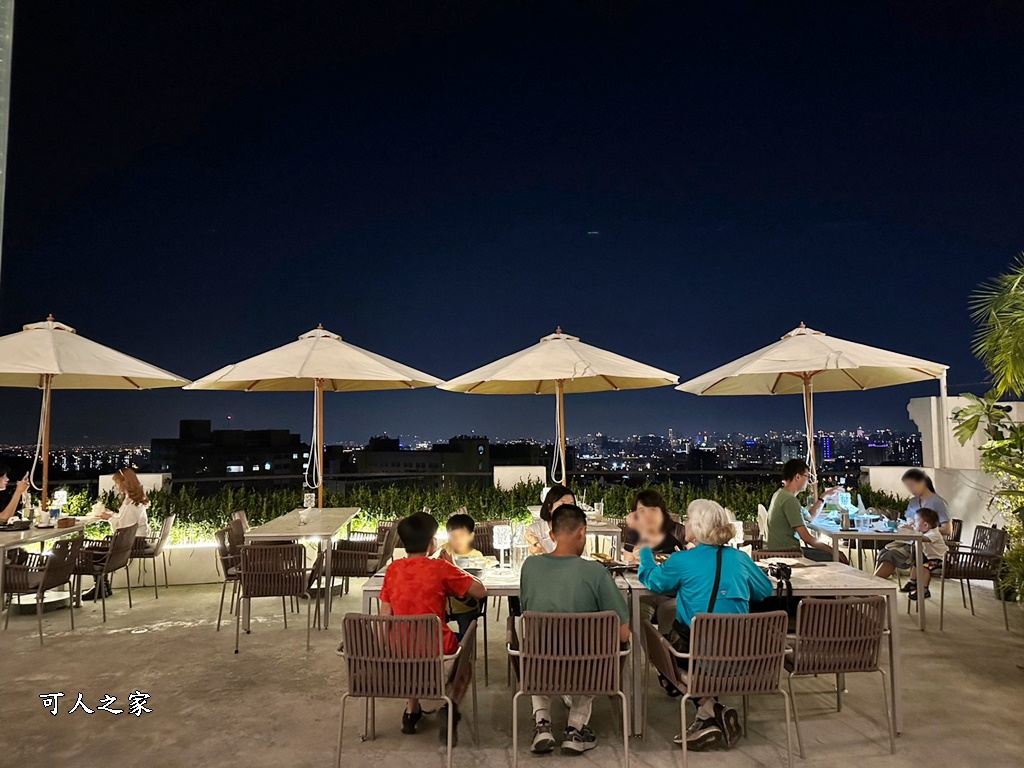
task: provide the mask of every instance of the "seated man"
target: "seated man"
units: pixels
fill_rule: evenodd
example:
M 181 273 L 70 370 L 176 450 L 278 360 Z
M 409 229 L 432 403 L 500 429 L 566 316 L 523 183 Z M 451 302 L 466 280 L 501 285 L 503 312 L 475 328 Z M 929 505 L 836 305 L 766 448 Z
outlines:
M 554 551 L 528 558 L 523 564 L 521 572 L 521 599 L 523 612 L 562 613 L 586 613 L 614 611 L 620 619 L 620 642 L 627 642 L 630 635 L 628 606 L 607 569 L 598 562 L 581 559 L 586 543 L 586 514 L 574 504 L 563 504 L 552 512 L 550 535 L 555 544 Z M 591 715 L 593 696 L 573 696 L 561 747 L 564 751 L 580 753 L 596 747 L 596 737 L 587 725 Z M 535 727 L 532 749 L 536 754 L 554 750 L 555 742 L 552 734 L 549 696 L 533 696 Z
M 480 581 L 445 560 L 431 557 L 436 549 L 435 535 L 439 526 L 432 516 L 421 511 L 403 519 L 398 523 L 398 534 L 408 557 L 392 562 L 386 571 L 380 595 L 380 615 L 411 616 L 429 614 L 437 615 L 442 623 L 444 654 L 449 657 L 458 651 L 459 643 L 446 622 L 446 604 L 449 597 L 470 597 L 483 601 L 487 595 L 486 589 Z M 403 715 L 402 733 L 414 734 L 424 713 L 417 699 L 410 699 Z M 461 716 L 457 708 L 466 687 L 457 685 L 450 695 L 454 705 L 453 718 L 453 746 L 457 745 L 457 727 Z M 442 707 L 440 738 L 444 743 L 447 739 L 447 716 Z
M 791 459 L 784 464 L 782 486 L 772 497 L 768 512 L 768 533 L 764 548 L 772 551 L 798 549 L 803 544 L 803 555 L 809 559 L 819 561 L 831 561 L 834 556 L 833 547 L 819 541 L 808 531 L 803 518 L 802 507 L 796 495 L 805 491 L 811 478 L 809 467 L 803 459 Z M 824 506 L 824 497 L 841 489 L 829 488 L 809 509 L 810 520 L 814 519 Z M 846 557 L 840 554 L 840 562 L 848 563 Z

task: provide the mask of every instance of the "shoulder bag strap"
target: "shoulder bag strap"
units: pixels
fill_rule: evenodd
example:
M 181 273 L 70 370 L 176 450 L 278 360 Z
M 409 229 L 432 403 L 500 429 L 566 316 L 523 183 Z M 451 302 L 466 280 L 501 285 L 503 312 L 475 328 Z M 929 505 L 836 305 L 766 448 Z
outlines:
M 723 551 L 723 547 L 717 547 L 716 562 L 716 571 L 712 590 L 707 611 L 708 613 L 712 613 L 715 605 L 720 584 L 722 568 Z

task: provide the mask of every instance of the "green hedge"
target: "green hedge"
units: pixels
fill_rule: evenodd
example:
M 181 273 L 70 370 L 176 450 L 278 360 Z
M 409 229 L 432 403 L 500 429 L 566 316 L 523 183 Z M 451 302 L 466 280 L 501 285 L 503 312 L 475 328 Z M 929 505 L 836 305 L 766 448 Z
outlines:
M 374 530 L 377 520 L 402 517 L 427 508 L 441 522 L 464 505 L 476 520 L 525 519 L 529 516 L 528 506 L 540 504 L 541 484 L 532 484 L 505 491 L 490 487 L 470 487 L 454 486 L 438 490 L 394 486 L 374 487 L 362 486 L 325 494 L 325 505 L 329 507 L 360 507 L 362 511 L 353 523 L 356 530 Z M 303 505 L 303 490 L 257 490 L 224 488 L 212 495 L 202 495 L 187 486 L 151 494 L 150 525 L 155 530 L 166 515 L 173 512 L 177 517 L 171 543 L 207 543 L 212 541 L 214 532 L 226 525 L 233 512 L 245 509 L 250 525 L 259 525 Z M 664 495 L 672 512 L 683 515 L 688 504 L 696 498 L 711 498 L 726 506 L 741 520 L 754 521 L 758 503 L 767 505 L 776 485 L 724 482 L 710 490 L 688 485 L 659 484 L 650 486 Z M 591 504 L 604 500 L 606 517 L 623 517 L 628 510 L 637 490 L 616 485 L 603 488 L 593 484 L 574 489 Z M 905 503 L 887 494 L 874 492 L 866 485 L 859 489 L 867 505 L 903 509 Z M 70 495 L 67 512 L 75 516 L 87 513 L 97 498 L 84 492 Z M 91 534 L 99 535 L 110 530 L 99 523 Z M 115 500 L 111 497 L 103 500 L 114 509 Z

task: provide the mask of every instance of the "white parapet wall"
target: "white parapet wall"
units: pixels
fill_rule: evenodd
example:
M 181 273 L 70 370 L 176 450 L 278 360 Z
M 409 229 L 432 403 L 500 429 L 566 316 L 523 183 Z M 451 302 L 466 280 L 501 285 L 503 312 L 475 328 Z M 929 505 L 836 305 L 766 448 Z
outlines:
M 963 520 L 963 540 L 969 542 L 977 525 L 1005 525 L 1005 521 L 990 505 L 993 489 L 996 481 L 989 475 L 976 469 L 940 469 L 932 467 L 921 467 L 933 480 L 937 493 L 947 501 L 952 517 Z M 886 492 L 904 499 L 909 499 L 909 494 L 903 485 L 901 477 L 910 467 L 881 466 L 861 468 L 873 490 Z
M 546 468 L 542 466 L 496 466 L 493 470 L 493 477 L 494 487 L 503 490 L 510 490 L 518 485 L 537 483 L 545 484 L 547 476 Z

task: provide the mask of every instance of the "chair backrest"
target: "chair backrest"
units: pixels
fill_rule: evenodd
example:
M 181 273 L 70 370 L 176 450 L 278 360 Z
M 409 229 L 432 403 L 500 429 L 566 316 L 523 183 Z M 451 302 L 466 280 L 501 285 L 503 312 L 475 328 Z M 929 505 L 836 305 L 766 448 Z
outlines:
M 775 550 L 753 549 L 750 554 L 752 558 L 755 562 L 768 559 L 777 558 L 800 558 L 804 555 L 800 549 L 785 550 Z
M 247 514 L 245 510 L 238 510 L 232 514 L 232 520 L 239 520 L 242 526 L 243 533 L 249 530 L 249 524 L 247 518 Z
M 754 614 L 697 614 L 691 625 L 691 635 L 688 689 L 691 696 L 696 698 L 719 695 L 754 695 L 778 691 L 785 648 L 787 625 L 787 615 L 785 611 Z
M 398 541 L 398 529 L 397 524 L 391 526 L 385 533 L 384 537 L 380 544 L 378 560 L 374 572 L 382 568 L 391 561 Z
M 378 521 L 376 535 L 376 540 L 378 545 L 383 545 L 389 535 L 393 530 L 397 536 L 397 520 L 390 520 L 388 521 Z
M 42 579 L 39 594 L 69 582 L 80 554 L 82 543 L 81 537 L 68 540 L 62 540 L 54 543 L 51 553 L 47 559 L 46 566 Z
M 797 607 L 796 634 L 793 649 L 793 674 L 835 674 L 876 671 L 886 623 L 886 601 L 881 595 L 862 598 L 848 598 L 834 599 L 804 598 Z
M 620 691 L 619 618 L 614 611 L 594 613 L 524 613 L 520 626 L 520 691 L 527 694 L 544 695 L 614 695 Z
M 152 551 L 155 556 L 160 555 L 168 542 L 176 518 L 176 514 L 169 514 L 162 521 L 159 535 Z
M 240 578 L 243 596 L 248 597 L 287 596 L 299 596 L 307 593 L 308 585 L 305 563 L 306 549 L 302 544 L 265 544 L 261 545 L 247 544 L 240 548 L 241 559 L 240 570 Z
M 474 548 L 480 551 L 483 556 L 488 557 L 497 557 L 497 553 L 493 545 L 493 530 L 496 525 L 509 525 L 511 521 L 495 520 L 477 523 L 474 530 Z
M 104 567 L 104 572 L 109 574 L 127 565 L 131 556 L 135 542 L 138 524 L 118 529 L 114 533 Z
M 384 616 L 349 613 L 343 619 L 343 639 L 349 696 L 376 698 L 417 698 L 440 699 L 445 692 L 442 627 L 437 615 L 407 616 Z
M 757 519 L 758 529 L 761 535 L 762 540 L 768 540 L 768 509 L 762 504 L 758 504 Z
M 947 544 L 957 544 L 961 542 L 963 523 L 962 519 L 952 518 L 951 521 L 951 533 L 945 537 Z
M 1005 529 L 985 526 L 977 526 L 974 532 L 974 536 L 972 548 L 976 554 L 981 554 L 995 556 L 1002 556 L 1006 547 L 1007 538 Z
M 685 689 L 685 683 L 681 681 L 680 669 L 670 651 L 671 646 L 668 641 L 649 620 L 643 619 L 642 626 L 644 649 L 649 660 L 660 674 L 679 689 Z
M 240 555 L 240 549 L 245 543 L 245 531 L 244 524 L 238 518 L 233 518 L 229 523 L 227 529 L 227 538 L 229 554 L 236 557 Z
M 744 540 L 744 544 L 749 544 L 754 549 L 759 549 L 763 548 L 764 538 L 761 533 L 759 522 L 755 521 L 753 522 L 743 522 Z

